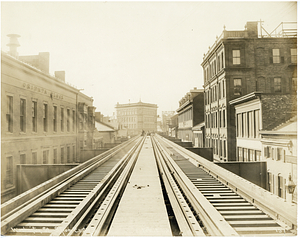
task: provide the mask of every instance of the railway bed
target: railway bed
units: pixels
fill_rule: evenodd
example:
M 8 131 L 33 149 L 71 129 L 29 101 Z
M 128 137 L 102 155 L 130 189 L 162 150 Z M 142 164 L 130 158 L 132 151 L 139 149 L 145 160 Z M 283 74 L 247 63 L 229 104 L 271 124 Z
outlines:
M 132 139 L 121 146 L 92 159 L 84 164 L 62 176 L 61 180 L 55 179 L 51 182 L 60 181 L 39 194 L 8 212 L 8 207 L 12 207 L 14 201 L 19 205 L 21 199 L 25 199 L 28 194 L 23 194 L 10 203 L 4 204 L 1 208 L 5 213 L 2 217 L 1 231 L 4 236 L 120 236 L 225 236 L 288 236 L 296 234 L 296 223 L 293 215 L 288 212 L 295 207 L 288 207 L 284 202 L 282 208 L 273 208 L 262 199 L 256 194 L 250 194 L 243 188 L 248 186 L 262 194 L 272 201 L 272 196 L 257 188 L 252 184 L 206 160 L 157 135 L 152 136 L 148 135 Z M 36 194 L 39 188 L 35 188 L 31 192 Z M 287 210 L 283 213 L 280 209 Z

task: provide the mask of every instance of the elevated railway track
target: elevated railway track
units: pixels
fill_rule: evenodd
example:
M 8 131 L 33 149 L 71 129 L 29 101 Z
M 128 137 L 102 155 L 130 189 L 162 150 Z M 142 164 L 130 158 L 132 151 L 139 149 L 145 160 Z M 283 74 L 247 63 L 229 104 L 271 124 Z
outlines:
M 253 236 L 296 235 L 297 223 L 296 207 L 284 202 L 268 192 L 195 154 L 159 136 L 150 136 L 136 137 L 125 143 L 100 155 L 29 191 L 2 205 L 1 230 L 2 235 L 10 236 L 14 235 L 35 236 L 101 236 L 119 234 L 132 236 L 139 235 L 148 235 L 150 230 L 157 229 L 155 235 L 169 234 L 175 236 Z M 155 209 L 159 212 L 165 213 L 169 223 L 158 229 L 158 219 L 163 215 L 153 215 Z M 130 218 L 123 220 L 122 216 L 126 218 L 126 206 L 132 206 L 130 217 L 136 209 L 137 219 Z M 151 206 L 153 201 L 152 194 L 156 196 L 154 200 L 163 200 L 164 209 L 159 205 Z M 159 177 L 159 182 L 151 181 L 147 182 L 148 176 Z M 133 193 L 143 202 L 135 201 L 128 195 Z M 119 221 L 126 222 L 126 229 L 121 227 Z M 155 162 L 150 165 L 155 169 L 150 169 L 149 163 L 152 158 Z M 146 184 L 136 184 L 140 180 Z

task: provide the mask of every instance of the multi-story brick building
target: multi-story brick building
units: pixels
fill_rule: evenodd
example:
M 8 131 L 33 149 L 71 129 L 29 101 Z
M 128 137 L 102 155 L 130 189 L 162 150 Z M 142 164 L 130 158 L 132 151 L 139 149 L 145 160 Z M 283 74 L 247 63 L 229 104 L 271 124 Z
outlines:
M 232 161 L 236 160 L 236 135 L 235 114 L 234 107 L 229 104 L 229 101 L 256 91 L 281 95 L 295 93 L 297 78 L 297 39 L 295 34 L 290 31 L 285 31 L 283 27 L 281 33 L 275 36 L 258 34 L 257 22 L 247 22 L 245 30 L 237 31 L 230 31 L 224 30 L 220 37 L 217 39 L 204 57 L 202 64 L 204 75 L 205 107 L 205 120 L 206 130 L 205 141 L 206 147 L 212 147 L 214 152 L 214 159 L 221 161 Z
M 121 104 L 117 103 L 116 108 L 117 119 L 118 125 L 118 136 L 133 136 L 142 133 L 142 131 L 149 132 L 157 132 L 157 105 L 148 103 L 139 102 L 135 103 Z
M 59 78 L 51 76 L 47 71 L 32 66 L 18 59 L 16 54 L 12 56 L 6 53 L 1 52 L 1 136 L 1 197 L 3 202 L 15 196 L 16 195 L 17 171 L 17 165 L 22 164 L 61 164 L 72 163 L 81 161 L 81 149 L 93 147 L 94 115 L 93 99 L 85 95 L 75 88 L 67 84 L 64 78 Z
M 178 128 L 177 135 L 179 139 L 182 139 L 182 141 L 189 141 L 194 143 L 194 137 L 192 129 L 194 126 L 204 121 L 204 112 L 203 108 L 204 104 L 204 90 L 195 88 L 189 91 L 179 102 L 179 108 L 177 109 L 178 117 Z

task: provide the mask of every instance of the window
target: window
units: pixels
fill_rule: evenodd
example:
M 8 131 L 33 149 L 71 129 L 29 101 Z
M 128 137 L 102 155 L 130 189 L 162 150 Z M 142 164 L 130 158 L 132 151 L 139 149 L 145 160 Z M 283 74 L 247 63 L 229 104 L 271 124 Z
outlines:
M 271 151 L 271 157 L 272 159 L 276 159 L 275 148 L 272 148 Z
M 12 186 L 13 186 L 13 158 L 14 157 L 10 156 L 6 158 L 6 183 L 5 181 L 6 188 L 8 188 Z
M 256 156 L 255 161 L 261 161 L 261 151 L 255 151 L 255 158 Z
M 259 110 L 255 110 L 254 113 L 254 138 L 258 138 L 259 137 L 260 121 L 260 116 L 259 112 L 260 112 Z
M 224 108 L 223 113 L 223 127 L 226 127 L 226 111 Z
M 13 131 L 13 97 L 11 96 L 7 96 L 7 111 L 6 115 L 7 127 L 7 131 L 12 133 Z
M 67 130 L 69 133 L 70 129 L 70 109 L 67 109 Z
M 271 147 L 270 146 L 266 146 L 265 148 L 264 146 L 264 157 L 266 158 L 270 158 L 271 156 Z
M 277 148 L 277 160 L 280 160 L 284 159 L 284 150 L 281 148 Z
M 74 144 L 73 146 L 73 162 L 77 161 L 76 160 L 75 155 L 76 155 L 75 146 Z
M 48 112 L 48 106 L 47 104 L 43 104 L 43 128 L 44 132 L 47 132 L 48 126 L 47 122 Z
M 54 148 L 53 151 L 53 164 L 57 164 L 57 148 Z
M 251 149 L 248 150 L 249 154 L 248 155 L 249 161 L 255 161 L 255 151 Z
M 20 99 L 20 130 L 21 132 L 25 132 L 26 130 L 26 100 L 24 99 Z
M 64 108 L 61 108 L 61 130 L 63 133 L 64 129 Z
M 26 164 L 26 154 L 21 154 L 20 157 L 20 164 Z
M 243 112 L 245 113 L 242 113 L 243 121 L 243 128 L 242 137 L 248 138 L 248 131 L 249 127 L 248 120 L 248 116 L 247 112 Z
M 246 114 L 248 114 L 248 120 L 249 134 L 249 138 L 254 138 L 254 115 L 253 117 L 254 113 L 253 111 L 250 111 Z
M 53 131 L 56 132 L 57 132 L 57 106 L 53 106 Z
M 224 62 L 223 57 L 224 59 L 223 53 L 222 51 L 221 56 L 221 69 L 224 68 Z
M 243 120 L 242 113 L 239 113 L 237 116 L 237 135 L 238 137 L 242 137 L 243 135 Z
M 244 160 L 246 162 L 248 162 L 249 161 L 248 156 L 248 149 L 244 148 L 243 150 L 244 154 L 243 152 L 244 156 L 243 154 Z
M 274 92 L 281 92 L 281 78 L 274 78 Z
M 33 132 L 37 132 L 37 103 L 36 101 L 32 101 L 32 130 Z
M 233 64 L 235 65 L 239 65 L 240 63 L 240 50 L 234 50 L 232 51 L 233 57 Z
M 243 159 L 243 148 L 239 147 L 238 148 L 238 161 L 241 161 L 242 163 Z
M 272 53 L 273 57 L 272 55 L 273 63 L 280 63 L 280 50 L 278 49 L 272 49 Z
M 37 152 L 32 152 L 32 164 L 37 164 Z
M 297 49 L 291 49 L 291 63 L 297 63 Z
M 234 79 L 234 95 L 240 96 L 242 94 L 241 79 Z
M 70 163 L 71 162 L 70 158 L 71 160 L 70 153 L 70 146 L 67 146 L 67 163 Z
M 64 161 L 64 149 L 62 146 L 61 151 L 61 164 L 62 164 L 66 163 Z
M 73 127 L 73 131 L 75 131 L 75 110 L 73 110 L 73 118 L 72 123 Z
M 224 157 L 226 157 L 226 141 L 224 141 Z
M 48 164 L 49 162 L 49 150 L 45 150 L 44 152 L 43 150 L 43 164 Z

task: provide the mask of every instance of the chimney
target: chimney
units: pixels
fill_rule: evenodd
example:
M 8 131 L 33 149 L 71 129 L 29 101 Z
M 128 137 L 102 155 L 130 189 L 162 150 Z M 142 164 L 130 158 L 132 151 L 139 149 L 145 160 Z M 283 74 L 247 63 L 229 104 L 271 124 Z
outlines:
M 20 45 L 17 38 L 21 36 L 17 34 L 9 34 L 7 35 L 10 39 L 9 43 L 6 45 L 10 47 L 9 53 L 10 55 L 16 58 L 18 58 L 17 46 L 18 48 Z
M 258 31 L 257 26 L 258 22 L 247 22 L 246 25 L 246 27 L 249 39 L 250 38 L 257 38 L 258 36 Z
M 65 82 L 65 71 L 55 71 L 55 77 L 58 78 L 64 82 Z

